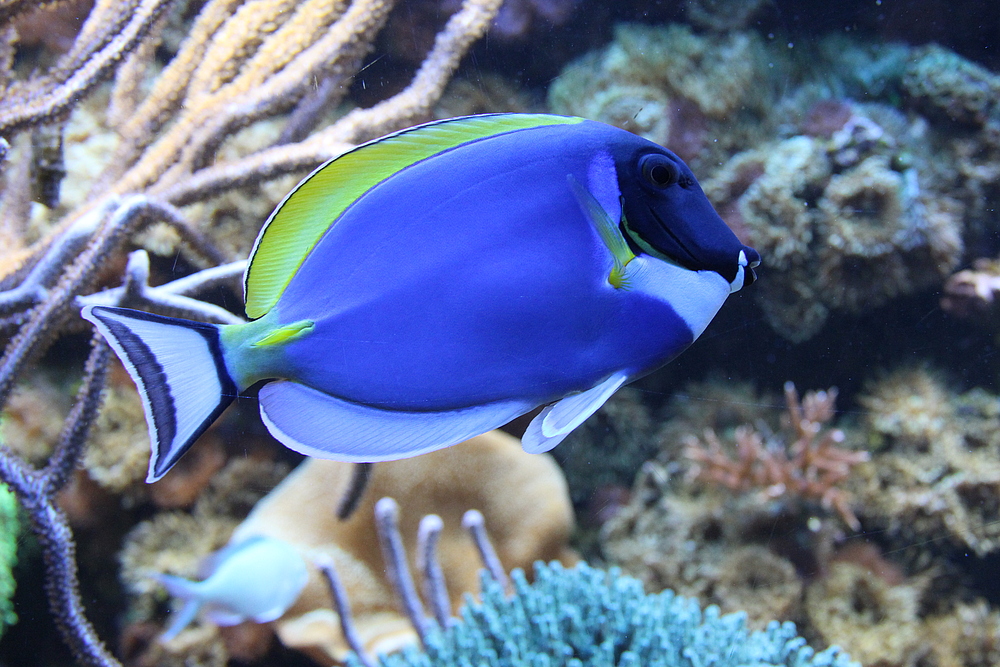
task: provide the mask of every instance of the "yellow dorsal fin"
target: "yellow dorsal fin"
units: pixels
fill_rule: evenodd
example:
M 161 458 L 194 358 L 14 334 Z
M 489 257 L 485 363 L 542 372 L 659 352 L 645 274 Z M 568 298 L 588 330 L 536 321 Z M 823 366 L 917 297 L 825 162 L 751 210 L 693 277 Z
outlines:
M 551 125 L 580 123 L 584 119 L 541 114 L 488 114 L 434 122 L 401 131 L 362 145 L 320 166 L 285 197 L 266 222 L 254 244 L 244 280 L 247 316 L 252 319 L 260 318 L 273 307 L 305 259 L 325 232 L 354 201 L 381 182 L 401 170 L 441 152 L 477 140 L 513 131 Z

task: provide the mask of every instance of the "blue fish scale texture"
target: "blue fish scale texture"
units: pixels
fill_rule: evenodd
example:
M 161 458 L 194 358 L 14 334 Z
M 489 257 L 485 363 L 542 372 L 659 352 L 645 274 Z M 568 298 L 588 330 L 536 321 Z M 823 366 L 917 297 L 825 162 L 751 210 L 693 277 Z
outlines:
M 492 137 L 459 150 L 442 153 L 396 174 L 348 208 L 309 255 L 275 306 L 280 323 L 314 320 L 315 330 L 285 346 L 285 376 L 334 396 L 363 404 L 396 409 L 434 410 L 459 408 L 528 395 L 539 404 L 588 388 L 624 367 L 632 378 L 666 362 L 693 342 L 692 331 L 668 304 L 639 290 L 616 290 L 607 281 L 613 260 L 567 184 L 567 173 L 586 183 L 588 164 L 604 143 L 581 141 L 591 152 L 567 149 L 566 127 L 534 129 Z M 628 133 L 595 123 L 583 123 L 572 130 L 618 141 Z M 519 159 L 511 164 L 495 157 L 514 155 Z
M 500 586 L 485 576 L 481 603 L 468 596 L 459 621 L 444 631 L 432 631 L 425 651 L 413 648 L 380 659 L 384 667 L 652 667 L 861 667 L 836 646 L 816 653 L 796 632 L 794 624 L 771 622 L 764 631 L 748 632 L 743 613 L 722 615 L 714 605 L 702 610 L 697 602 L 667 591 L 654 595 L 645 594 L 639 581 L 621 574 L 616 568 L 606 572 L 583 564 L 569 570 L 556 563 L 537 563 L 533 585 L 516 569 L 512 574 L 516 593 L 508 599 Z M 355 656 L 349 656 L 349 667 L 361 667 Z

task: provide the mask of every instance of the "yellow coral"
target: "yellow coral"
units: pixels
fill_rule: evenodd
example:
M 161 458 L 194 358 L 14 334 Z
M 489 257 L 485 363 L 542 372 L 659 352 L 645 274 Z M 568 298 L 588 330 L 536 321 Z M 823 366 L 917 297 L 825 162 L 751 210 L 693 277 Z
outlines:
M 844 562 L 832 563 L 828 574 L 807 590 L 805 601 L 805 609 L 811 624 L 827 644 L 838 644 L 863 665 L 909 665 L 923 646 L 924 637 L 918 620 L 918 610 L 921 587 L 916 584 L 890 585 L 860 565 Z
M 934 445 L 939 448 L 945 445 L 944 438 L 951 436 L 954 429 L 953 421 L 956 417 L 950 394 L 941 377 L 925 367 L 909 367 L 895 371 L 869 386 L 865 394 L 858 399 L 866 410 L 865 417 L 868 427 L 877 439 L 876 446 L 883 447 L 890 445 L 896 451 L 903 452 L 928 453 Z
M 41 463 L 49 456 L 62 428 L 65 414 L 69 409 L 69 399 L 64 390 L 51 378 L 44 375 L 37 375 L 28 382 L 17 387 L 4 407 L 0 422 L 0 442 L 33 463 Z

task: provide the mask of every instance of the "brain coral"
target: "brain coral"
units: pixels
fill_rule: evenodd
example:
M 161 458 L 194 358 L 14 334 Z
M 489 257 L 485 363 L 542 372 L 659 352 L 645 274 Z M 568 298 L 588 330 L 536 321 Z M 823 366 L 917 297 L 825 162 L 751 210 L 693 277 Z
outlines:
M 820 330 L 833 310 L 861 313 L 881 305 L 895 297 L 942 282 L 960 258 L 962 248 L 960 220 L 951 201 L 937 192 L 933 173 L 924 167 L 930 150 L 894 111 L 873 105 L 852 105 L 852 112 L 842 128 L 829 137 L 796 136 L 738 154 L 703 187 L 732 228 L 761 252 L 769 273 L 754 292 L 773 328 L 793 342 L 808 339 Z

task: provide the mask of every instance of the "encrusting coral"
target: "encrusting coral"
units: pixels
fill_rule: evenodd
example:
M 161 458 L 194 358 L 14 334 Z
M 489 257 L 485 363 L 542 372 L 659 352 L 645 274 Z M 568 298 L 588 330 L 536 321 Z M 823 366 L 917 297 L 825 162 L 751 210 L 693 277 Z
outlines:
M 590 419 L 568 437 L 553 453 L 569 480 L 571 497 L 578 506 L 588 501 L 597 490 L 618 487 L 626 488 L 630 485 L 636 469 L 647 459 L 655 454 L 656 444 L 654 433 L 656 422 L 642 399 L 642 393 L 637 389 L 626 387 L 618 392 Z M 602 465 L 594 465 L 594 461 L 600 461 Z
M 900 667 L 935 665 L 978 667 L 991 664 L 1000 644 L 1000 615 L 957 581 L 954 566 L 934 557 L 934 553 L 992 553 L 998 542 L 995 536 L 1000 488 L 995 483 L 1000 455 L 1000 401 L 979 388 L 955 397 L 937 377 L 923 369 L 901 370 L 872 385 L 860 400 L 865 409 L 859 423 L 842 420 L 846 442 L 863 443 L 871 450 L 871 461 L 851 462 L 849 475 L 837 482 L 863 532 L 844 533 L 844 517 L 834 519 L 815 499 L 790 502 L 783 492 L 769 498 L 766 470 L 790 463 L 786 450 L 755 449 L 763 460 L 726 453 L 726 441 L 733 437 L 740 422 L 753 424 L 754 431 L 780 433 L 769 401 L 737 384 L 727 400 L 724 385 L 709 383 L 687 387 L 671 411 L 674 422 L 660 432 L 670 438 L 664 449 L 672 449 L 683 433 L 710 428 L 718 431 L 719 451 L 701 441 L 694 443 L 696 464 L 710 467 L 715 474 L 697 485 L 684 473 L 684 462 L 669 450 L 643 466 L 632 492 L 632 501 L 602 527 L 601 548 L 606 560 L 641 580 L 648 592 L 670 589 L 719 606 L 724 611 L 746 611 L 750 627 L 761 627 L 770 618 L 795 620 L 801 632 L 818 646 L 837 644 L 866 664 Z M 738 483 L 735 479 L 758 480 L 760 485 Z
M 674 25 L 660 27 L 625 24 L 615 27 L 615 41 L 603 50 L 587 54 L 567 66 L 549 88 L 548 99 L 550 108 L 557 113 L 583 116 L 615 125 L 672 148 L 684 159 L 696 158 L 700 149 L 715 151 L 719 148 L 717 140 L 712 147 L 705 137 L 710 134 L 726 142 L 732 132 L 710 132 L 719 123 L 731 123 L 731 114 L 742 108 L 756 109 L 765 96 L 759 84 L 761 77 L 757 67 L 764 67 L 763 46 L 753 33 L 735 33 L 724 36 L 698 36 L 688 26 Z
M 642 580 L 650 590 L 670 589 L 720 606 L 724 612 L 744 610 L 757 628 L 771 618 L 794 618 L 800 606 L 803 587 L 800 571 L 818 568 L 841 529 L 841 522 L 856 526 L 852 499 L 842 487 L 851 469 L 866 454 L 841 447 L 842 433 L 824 426 L 833 420 L 835 392 L 809 393 L 801 403 L 793 387 L 786 386 L 787 426 L 782 430 L 771 415 L 761 420 L 759 406 L 770 404 L 739 385 L 727 401 L 722 387 L 709 384 L 687 388 L 682 406 L 674 410 L 678 423 L 661 432 L 666 436 L 688 434 L 685 460 L 671 460 L 647 462 L 635 484 L 631 503 L 605 525 L 601 537 L 602 552 L 611 561 Z M 735 436 L 739 447 L 734 459 L 715 431 Z M 704 430 L 708 444 L 690 435 L 692 427 Z M 714 400 L 690 400 L 699 393 L 710 395 Z M 665 451 L 678 443 L 664 442 Z M 732 410 L 720 410 L 718 406 L 737 406 Z
M 811 625 L 826 642 L 849 642 L 851 654 L 864 665 L 904 665 L 917 653 L 925 640 L 918 617 L 921 589 L 918 585 L 893 585 L 875 576 L 862 566 L 845 562 L 835 562 L 821 579 L 806 590 L 804 607 Z
M 902 81 L 903 90 L 920 108 L 942 115 L 955 122 L 976 126 L 981 126 L 991 119 L 997 120 L 998 104 L 1000 97 L 1000 80 L 999 76 L 945 48 L 934 44 L 915 49 L 906 67 Z

